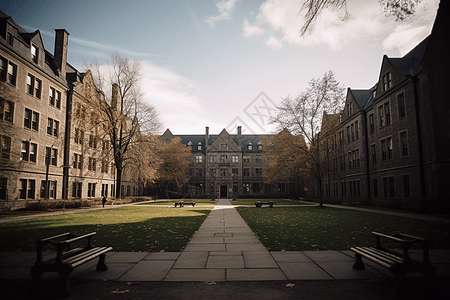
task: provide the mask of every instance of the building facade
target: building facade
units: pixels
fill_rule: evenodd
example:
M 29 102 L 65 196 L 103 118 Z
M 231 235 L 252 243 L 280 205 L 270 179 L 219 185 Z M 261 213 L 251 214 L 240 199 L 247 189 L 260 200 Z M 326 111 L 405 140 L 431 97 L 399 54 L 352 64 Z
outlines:
M 262 175 L 265 169 L 265 159 L 262 141 L 265 135 L 253 135 L 243 134 L 240 125 L 236 134 L 229 134 L 224 128 L 219 135 L 210 135 L 208 126 L 204 135 L 173 135 L 168 128 L 160 138 L 166 142 L 176 137 L 180 137 L 182 144 L 191 147 L 192 154 L 190 158 L 190 164 L 188 168 L 188 181 L 184 187 L 186 195 L 207 198 L 255 198 L 287 197 L 294 198 L 303 194 L 303 186 L 299 181 L 291 180 L 282 180 L 267 185 Z
M 0 160 L 0 208 L 6 209 L 23 207 L 27 201 L 34 201 L 48 199 L 94 198 L 104 196 L 114 196 L 115 171 L 110 158 L 105 160 L 106 155 L 100 155 L 98 150 L 106 151 L 109 146 L 102 139 L 97 127 L 92 125 L 89 108 L 82 108 L 89 85 L 93 83 L 90 72 L 80 73 L 67 62 L 67 54 L 69 33 L 63 29 L 55 30 L 55 40 L 54 55 L 45 50 L 40 32 L 28 33 L 10 17 L 0 11 L 0 143 L 1 147 Z M 137 193 L 135 184 L 124 180 L 125 196 Z M 82 113 L 89 117 L 82 118 Z
M 450 124 L 448 120 L 450 113 L 450 104 L 447 100 L 449 91 L 448 78 L 443 73 L 450 68 L 450 39 L 448 35 L 449 25 L 449 4 L 441 2 L 432 33 L 407 54 L 400 58 L 383 57 L 378 81 L 372 88 L 365 90 L 348 89 L 346 100 L 333 136 L 327 138 L 336 140 L 336 146 L 332 149 L 331 164 L 322 184 L 326 201 L 340 203 L 346 201 L 364 202 L 376 205 L 425 211 L 430 210 L 450 210 L 450 192 L 448 184 L 450 177 L 450 154 L 447 149 L 450 145 Z

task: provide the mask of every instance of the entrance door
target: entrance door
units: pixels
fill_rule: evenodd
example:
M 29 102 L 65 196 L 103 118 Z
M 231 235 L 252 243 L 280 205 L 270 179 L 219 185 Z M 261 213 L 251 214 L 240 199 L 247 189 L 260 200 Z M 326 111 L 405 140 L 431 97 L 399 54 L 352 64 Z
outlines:
M 226 185 L 222 185 L 221 187 L 220 185 L 220 198 L 227 198 L 227 187 Z

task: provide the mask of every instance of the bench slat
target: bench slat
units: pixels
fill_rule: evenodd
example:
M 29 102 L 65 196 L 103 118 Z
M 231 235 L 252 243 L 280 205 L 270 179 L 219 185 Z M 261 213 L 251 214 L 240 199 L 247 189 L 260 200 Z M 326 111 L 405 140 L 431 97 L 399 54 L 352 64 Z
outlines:
M 95 258 L 97 256 L 101 254 L 102 253 L 98 254 L 98 253 L 109 247 L 96 247 L 94 248 L 93 248 L 83 252 L 76 255 L 63 260 L 63 263 L 75 265 L 73 264 L 77 264 L 78 261 L 82 261 L 83 260 L 87 257 L 91 257 Z
M 103 247 L 104 249 L 98 252 L 97 252 L 91 256 L 86 257 L 83 259 L 78 261 L 71 264 L 74 268 L 75 267 L 82 264 L 99 256 L 113 249 L 112 247 Z
M 395 263 L 402 263 L 403 261 L 401 257 L 395 255 L 388 252 L 385 252 L 382 250 L 377 249 L 373 247 L 369 247 L 368 250 L 382 257 L 387 261 L 392 261 Z
M 383 257 L 371 252 L 365 251 L 368 249 L 366 248 L 357 247 L 355 248 L 351 248 L 352 250 L 353 251 L 361 255 L 366 258 L 379 264 L 388 269 L 396 262 L 392 261 L 386 261 Z

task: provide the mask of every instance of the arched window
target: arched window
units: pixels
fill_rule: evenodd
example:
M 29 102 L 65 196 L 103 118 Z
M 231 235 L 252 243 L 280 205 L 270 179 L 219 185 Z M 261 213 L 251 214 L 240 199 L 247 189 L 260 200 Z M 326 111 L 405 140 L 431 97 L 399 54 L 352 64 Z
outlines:
M 257 144 L 257 150 L 262 150 L 262 143 L 259 141 Z
M 199 149 L 197 150 L 202 150 L 202 144 L 203 143 L 199 142 L 197 148 Z
M 248 150 L 252 150 L 252 144 L 250 141 L 248 145 Z

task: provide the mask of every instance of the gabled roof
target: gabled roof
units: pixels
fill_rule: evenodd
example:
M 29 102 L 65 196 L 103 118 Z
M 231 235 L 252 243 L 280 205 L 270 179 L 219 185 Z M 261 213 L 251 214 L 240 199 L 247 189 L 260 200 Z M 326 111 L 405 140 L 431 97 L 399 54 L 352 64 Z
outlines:
M 364 109 L 372 96 L 372 94 L 373 94 L 371 90 L 359 90 L 349 89 L 349 91 L 352 95 L 360 109 Z
M 426 38 L 409 52 L 401 58 L 387 58 L 393 67 L 400 71 L 404 74 L 416 75 L 419 71 L 420 67 L 420 62 L 425 52 L 428 42 L 429 36 Z

